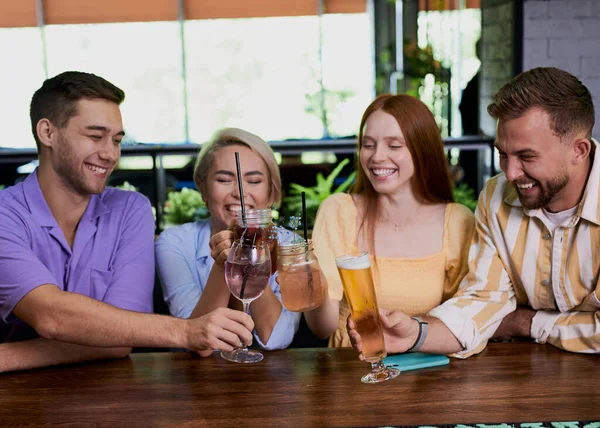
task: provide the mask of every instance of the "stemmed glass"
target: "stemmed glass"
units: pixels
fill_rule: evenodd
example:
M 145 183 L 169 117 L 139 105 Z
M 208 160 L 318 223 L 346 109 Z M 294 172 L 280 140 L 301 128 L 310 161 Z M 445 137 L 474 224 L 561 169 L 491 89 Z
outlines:
M 373 281 L 369 253 L 364 251 L 350 253 L 336 258 L 336 263 L 342 282 L 346 298 L 351 310 L 351 315 L 356 325 L 356 330 L 360 334 L 362 343 L 362 352 L 365 360 L 371 363 L 371 372 L 361 378 L 362 383 L 376 383 L 396 378 L 400 373 L 399 369 L 385 367 L 382 360 L 387 355 L 385 345 L 382 325 L 378 309 L 377 298 Z
M 262 241 L 252 243 L 236 240 L 231 248 L 225 266 L 225 277 L 227 285 L 232 295 L 242 302 L 244 312 L 248 313 L 249 303 L 261 296 L 269 282 L 271 271 L 270 251 L 268 245 Z M 241 363 L 255 363 L 263 360 L 263 354 L 254 350 L 248 350 L 247 346 L 243 346 L 228 352 L 222 351 L 221 356 L 229 361 Z

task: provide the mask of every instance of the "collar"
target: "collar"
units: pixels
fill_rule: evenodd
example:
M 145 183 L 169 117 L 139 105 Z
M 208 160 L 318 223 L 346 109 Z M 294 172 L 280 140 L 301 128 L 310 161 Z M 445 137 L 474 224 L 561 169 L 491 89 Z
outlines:
M 87 207 L 82 217 L 82 220 L 94 221 L 103 215 L 110 213 L 110 209 L 108 205 L 104 202 L 104 198 L 107 193 L 107 189 L 105 189 L 103 193 L 99 195 L 95 194 L 92 195 L 89 202 Z
M 38 224 L 43 227 L 59 227 L 49 208 L 46 202 L 40 187 L 37 174 L 37 167 L 23 182 L 24 195 L 26 203 L 33 217 Z
M 595 146 L 593 163 L 588 178 L 582 199 L 579 204 L 576 213 L 576 217 L 580 217 L 590 222 L 600 225 L 600 213 L 599 209 L 600 191 L 600 144 L 592 137 L 591 142 Z M 504 202 L 509 205 L 515 207 L 521 207 L 526 215 L 538 217 L 541 210 L 537 209 L 530 209 L 522 207 L 516 187 L 513 183 L 507 181 L 503 192 Z
M 39 185 L 38 174 L 37 167 L 23 182 L 24 195 L 26 203 L 36 223 L 43 227 L 59 227 L 49 208 Z M 105 204 L 103 200 L 106 194 L 112 190 L 106 189 L 101 195 L 92 195 L 81 220 L 93 221 L 99 217 L 110 212 L 109 207 Z
M 200 220 L 196 222 L 197 231 L 196 252 L 196 260 L 200 261 L 204 260 L 205 262 L 211 256 L 209 243 L 211 236 L 211 218 L 209 218 Z

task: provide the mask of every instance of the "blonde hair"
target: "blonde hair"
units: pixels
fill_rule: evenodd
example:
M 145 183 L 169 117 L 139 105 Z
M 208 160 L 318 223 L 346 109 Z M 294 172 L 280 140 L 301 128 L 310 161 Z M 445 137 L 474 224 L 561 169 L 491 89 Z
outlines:
M 244 130 L 237 128 L 225 128 L 217 132 L 210 141 L 203 145 L 198 155 L 194 169 L 193 177 L 197 188 L 204 197 L 207 190 L 206 185 L 209 170 L 214 158 L 215 153 L 222 148 L 234 145 L 240 145 L 245 146 L 261 157 L 267 168 L 270 185 L 268 202 L 270 206 L 278 206 L 281 201 L 281 180 L 279 168 L 273 152 L 268 143 L 256 135 Z

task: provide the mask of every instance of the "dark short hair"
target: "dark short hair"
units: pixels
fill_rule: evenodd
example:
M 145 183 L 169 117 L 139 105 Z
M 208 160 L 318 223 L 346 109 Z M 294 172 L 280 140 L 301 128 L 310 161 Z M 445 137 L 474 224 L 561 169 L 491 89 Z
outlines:
M 594 106 L 589 90 L 573 75 L 563 70 L 552 67 L 540 67 L 521 73 L 508 83 L 503 86 L 495 96 L 493 101 L 487 108 L 489 114 L 495 119 L 511 120 L 520 117 L 532 108 L 541 108 L 550 116 L 551 128 L 555 135 L 561 138 L 580 132 L 585 133 L 586 137 L 590 139 L 595 120 Z
M 40 144 L 36 129 L 37 124 L 40 120 L 45 118 L 59 128 L 65 128 L 71 118 L 77 114 L 77 102 L 82 99 L 103 99 L 120 105 L 124 100 L 125 96 L 124 91 L 103 78 L 90 73 L 74 71 L 67 71 L 44 81 L 43 85 L 33 95 L 30 106 L 30 115 L 32 130 L 39 152 Z

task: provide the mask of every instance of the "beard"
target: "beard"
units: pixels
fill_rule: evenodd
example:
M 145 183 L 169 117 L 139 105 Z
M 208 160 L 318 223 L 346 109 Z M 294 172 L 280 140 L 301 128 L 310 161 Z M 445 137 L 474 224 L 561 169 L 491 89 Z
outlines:
M 62 179 L 66 186 L 81 196 L 87 196 L 91 194 L 101 194 L 104 190 L 106 186 L 106 179 L 101 186 L 95 186 L 90 183 L 86 182 L 84 171 L 80 171 L 79 162 L 73 151 L 72 145 L 61 133 L 59 140 L 57 154 L 56 172 Z
M 553 178 L 543 183 L 536 180 L 533 180 L 538 188 L 538 196 L 534 199 L 524 197 L 519 191 L 518 196 L 521 203 L 525 208 L 532 209 L 540 209 L 548 206 L 562 189 L 564 189 L 569 182 L 569 176 L 563 171 L 558 174 Z

